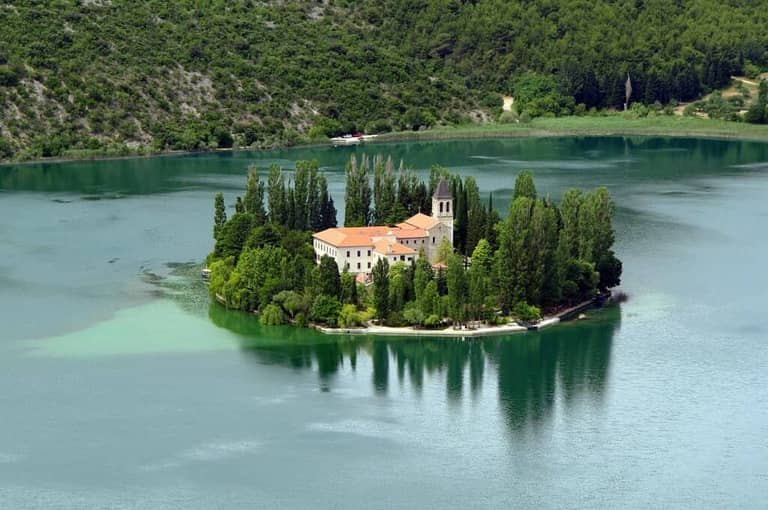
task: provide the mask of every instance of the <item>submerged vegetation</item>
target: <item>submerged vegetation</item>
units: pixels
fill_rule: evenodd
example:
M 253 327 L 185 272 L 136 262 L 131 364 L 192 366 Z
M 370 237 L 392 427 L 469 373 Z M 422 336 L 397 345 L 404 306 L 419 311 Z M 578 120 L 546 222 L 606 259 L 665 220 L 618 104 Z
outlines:
M 622 109 L 627 99 L 627 77 L 631 78 L 630 104 L 637 104 L 631 115 L 669 112 L 676 103 L 692 101 L 727 84 L 734 73 L 756 81 L 768 68 L 768 12 L 758 0 L 722 3 L 714 0 L 652 1 L 514 1 L 498 0 L 423 2 L 396 0 L 252 2 L 126 1 L 51 2 L 34 0 L 2 4 L 0 15 L 0 159 L 125 154 L 139 152 L 285 145 L 356 131 L 378 133 L 496 121 L 525 123 L 531 118 L 586 114 L 605 109 Z M 691 108 L 714 117 L 766 123 L 766 113 L 754 96 L 744 101 L 716 98 Z M 512 111 L 501 112 L 504 95 L 516 97 Z
M 425 210 L 425 202 L 441 177 L 449 180 L 455 206 L 454 247 L 446 242 L 440 249 L 435 265 L 422 255 L 411 263 L 378 261 L 371 270 L 371 285 L 364 285 L 345 267 L 340 270 L 334 258 L 324 255 L 317 260 L 311 241 L 311 232 L 336 226 L 336 211 L 317 162 L 298 161 L 294 181 L 287 181 L 280 167 L 270 167 L 268 185 L 263 184 L 256 169 L 250 169 L 244 198 L 237 197 L 236 213 L 227 220 L 222 194 L 216 196 L 214 204 L 214 249 L 206 261 L 211 271 L 210 295 L 233 309 L 258 312 L 263 323 L 275 325 L 291 323 L 302 327 L 312 323 L 349 328 L 364 325 L 372 319 L 385 325 L 427 327 L 481 321 L 492 325 L 514 319 L 521 322 L 537 321 L 544 313 L 587 300 L 619 284 L 622 266 L 612 249 L 614 238 L 612 219 L 615 205 L 604 187 L 590 192 L 567 190 L 559 204 L 538 195 L 531 172 L 523 171 L 516 177 L 513 200 L 504 219 L 494 210 L 492 195 L 483 203 L 475 179 L 453 175 L 446 169 L 435 165 L 431 170 L 429 182 L 422 182 L 401 163 L 397 176 L 390 158 L 373 158 L 373 189 L 368 172 L 370 161 L 365 157 L 358 163 L 353 157 L 347 167 L 346 225 L 359 225 L 399 222 L 414 211 Z

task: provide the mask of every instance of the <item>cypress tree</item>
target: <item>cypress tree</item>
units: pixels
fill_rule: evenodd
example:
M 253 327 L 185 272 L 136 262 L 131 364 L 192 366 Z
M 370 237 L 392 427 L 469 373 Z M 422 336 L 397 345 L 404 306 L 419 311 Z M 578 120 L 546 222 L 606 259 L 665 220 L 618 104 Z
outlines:
M 460 177 L 453 180 L 453 193 L 455 207 L 454 214 L 454 245 L 460 254 L 466 255 L 468 214 L 467 207 L 467 199 L 463 185 Z
M 289 183 L 286 187 L 286 202 L 285 200 L 286 208 L 286 223 L 287 227 L 291 229 L 295 228 L 296 222 L 295 194 L 294 190 Z
M 219 192 L 215 195 L 214 214 L 214 220 L 213 235 L 214 239 L 218 239 L 222 228 L 227 221 L 227 218 L 224 201 L 223 194 Z
M 306 224 L 308 229 L 315 231 L 319 230 L 322 221 L 321 204 L 321 182 L 320 184 L 321 175 L 318 173 L 319 163 L 315 160 L 308 162 L 308 171 L 309 175 L 307 197 L 307 219 Z
M 308 161 L 297 161 L 294 182 L 293 199 L 294 215 L 293 228 L 297 230 L 307 230 L 309 226 L 307 222 L 309 215 L 308 206 L 309 186 L 311 166 Z
M 414 288 L 415 298 L 417 301 L 421 300 L 422 294 L 428 283 L 434 279 L 434 272 L 428 259 L 423 253 L 423 250 L 422 253 L 416 261 L 414 275 Z
M 253 166 L 249 167 L 245 194 L 243 202 L 245 211 L 253 216 L 254 225 L 263 225 L 266 221 L 266 212 L 264 208 L 264 201 L 265 187 L 258 174 L 258 168 Z
M 389 269 L 389 265 L 386 259 L 382 258 L 375 263 L 372 272 L 372 276 L 374 289 L 373 296 L 374 305 L 378 319 L 385 321 L 389 313 L 389 282 L 388 277 Z
M 315 296 L 325 295 L 330 297 L 341 298 L 341 278 L 339 273 L 338 266 L 334 258 L 327 255 L 323 255 L 317 268 L 314 280 L 314 292 Z
M 269 170 L 267 189 L 269 213 L 270 221 L 279 225 L 286 225 L 287 221 L 287 214 L 286 197 L 284 177 L 280 166 L 276 164 L 271 164 Z
M 318 217 L 318 221 L 316 225 L 313 225 L 313 230 L 318 231 L 324 230 L 328 228 L 332 228 L 337 226 L 337 212 L 332 197 L 329 195 L 327 187 L 327 181 L 324 175 L 320 175 L 318 180 L 319 182 L 319 190 L 320 196 Z
M 354 274 L 350 274 L 346 265 L 341 275 L 341 302 L 344 304 L 351 304 L 358 306 L 357 282 Z
M 516 179 L 513 196 L 513 200 L 522 197 L 526 197 L 535 200 L 537 195 L 532 173 L 526 170 L 525 170 L 519 173 Z
M 353 154 L 348 163 L 346 168 L 345 219 L 345 226 L 366 226 L 370 224 L 371 214 L 371 190 L 368 175 L 368 160 L 364 155 L 359 166 Z
M 485 226 L 486 218 L 485 209 L 480 198 L 478 186 L 474 178 L 470 176 L 465 179 L 464 188 L 466 199 L 466 210 L 467 214 L 465 252 L 468 256 L 474 250 L 479 240 L 485 236 Z
M 498 238 L 497 227 L 500 223 L 501 219 L 497 211 L 493 207 L 493 195 L 491 191 L 489 194 L 489 202 L 487 211 L 485 215 L 485 237 L 494 252 L 498 248 Z
M 466 303 L 468 299 L 468 283 L 466 279 L 466 273 L 464 269 L 463 258 L 458 255 L 453 255 L 448 259 L 447 278 L 447 288 L 451 317 L 457 322 L 461 323 L 465 321 L 466 317 Z

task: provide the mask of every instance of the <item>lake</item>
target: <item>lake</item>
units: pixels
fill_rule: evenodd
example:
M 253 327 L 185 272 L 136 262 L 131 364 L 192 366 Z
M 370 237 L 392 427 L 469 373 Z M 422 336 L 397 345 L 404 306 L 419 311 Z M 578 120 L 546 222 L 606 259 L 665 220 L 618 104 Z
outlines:
M 420 142 L 357 147 L 223 153 L 92 162 L 40 163 L 0 167 L 0 507 L 7 508 L 466 508 L 703 508 L 762 507 L 768 490 L 768 269 L 768 145 L 733 141 L 611 137 Z M 343 166 L 351 153 L 390 154 L 425 175 L 434 162 L 477 179 L 484 197 L 492 190 L 496 206 L 505 216 L 517 172 L 532 169 L 540 194 L 558 198 L 566 188 L 608 186 L 616 202 L 616 251 L 625 268 L 621 289 L 630 300 L 589 314 L 589 318 L 539 332 L 472 340 L 324 336 L 307 330 L 260 326 L 254 318 L 210 304 L 197 267 L 211 248 L 213 193 L 223 191 L 229 206 L 244 187 L 246 167 L 318 158 L 338 208 L 343 214 Z

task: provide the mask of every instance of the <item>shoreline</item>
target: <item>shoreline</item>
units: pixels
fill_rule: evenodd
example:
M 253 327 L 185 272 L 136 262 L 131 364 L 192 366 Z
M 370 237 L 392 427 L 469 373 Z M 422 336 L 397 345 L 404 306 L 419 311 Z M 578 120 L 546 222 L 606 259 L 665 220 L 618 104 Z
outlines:
M 417 329 L 410 327 L 369 326 L 361 328 L 334 328 L 316 325 L 311 326 L 318 332 L 329 335 L 367 335 L 390 336 L 427 337 L 458 338 L 495 336 L 541 330 L 555 325 L 578 313 L 593 307 L 596 301 L 592 299 L 563 310 L 552 316 L 546 317 L 532 327 L 522 326 L 516 323 L 496 326 L 481 326 L 476 329 L 468 330 L 455 329 L 451 326 L 443 329 Z
M 636 119 L 625 119 L 621 113 L 599 116 L 573 116 L 554 118 L 537 118 L 526 124 L 508 124 L 490 123 L 440 127 L 419 131 L 400 131 L 380 134 L 374 139 L 364 142 L 361 146 L 400 142 L 475 139 L 513 139 L 593 136 L 597 137 L 628 136 L 724 140 L 768 143 L 768 125 L 750 124 L 738 122 L 675 116 L 661 116 Z M 191 151 L 175 150 L 147 152 L 146 148 L 138 149 L 134 152 L 116 155 L 101 155 L 97 153 L 82 157 L 72 157 L 60 156 L 19 161 L 9 160 L 0 160 L 0 169 L 4 166 L 93 161 L 102 161 L 181 156 L 225 152 L 261 152 L 299 148 L 332 147 L 331 142 L 306 141 L 294 145 L 267 149 L 241 147 Z

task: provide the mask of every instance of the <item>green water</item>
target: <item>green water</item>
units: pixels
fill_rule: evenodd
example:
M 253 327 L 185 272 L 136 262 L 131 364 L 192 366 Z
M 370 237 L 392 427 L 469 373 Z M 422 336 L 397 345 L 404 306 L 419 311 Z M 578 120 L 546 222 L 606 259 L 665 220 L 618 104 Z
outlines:
M 617 200 L 617 251 L 625 266 L 622 289 L 631 297 L 626 303 L 544 332 L 474 341 L 329 337 L 304 330 L 260 327 L 252 317 L 227 312 L 209 303 L 195 267 L 209 250 L 213 194 L 223 190 L 229 204 L 244 185 L 244 167 L 316 157 L 329 174 L 332 194 L 343 212 L 343 162 L 356 147 L 0 167 L 0 508 L 532 508 L 748 508 L 765 507 L 768 490 L 768 314 L 768 232 L 768 146 L 754 143 L 660 139 L 587 138 L 536 140 L 483 140 L 382 145 L 367 150 L 393 153 L 424 173 L 433 162 L 476 177 L 483 192 L 494 191 L 495 203 L 506 210 L 516 172 L 532 168 L 541 193 L 557 197 L 566 187 L 607 185 Z

